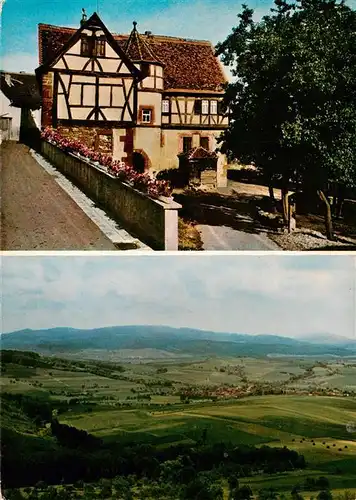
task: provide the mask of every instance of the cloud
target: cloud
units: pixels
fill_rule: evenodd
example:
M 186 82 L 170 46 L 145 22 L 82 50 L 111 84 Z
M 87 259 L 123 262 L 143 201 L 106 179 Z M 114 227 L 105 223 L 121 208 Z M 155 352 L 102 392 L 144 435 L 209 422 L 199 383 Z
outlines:
M 18 72 L 23 71 L 27 73 L 34 73 L 35 70 L 39 65 L 37 54 L 36 52 L 34 53 L 18 52 L 14 53 L 8 52 L 1 56 L 1 69 L 5 71 L 12 72 Z
M 256 334 L 265 333 L 298 336 L 313 332 L 326 332 L 351 337 L 355 334 L 355 261 L 353 257 L 303 256 L 228 256 L 203 254 L 197 255 L 175 256 L 157 254 L 148 256 L 109 256 L 3 257 L 3 319 L 4 331 L 26 328 L 43 328 L 55 326 L 69 326 L 87 328 L 118 324 L 160 324 Z

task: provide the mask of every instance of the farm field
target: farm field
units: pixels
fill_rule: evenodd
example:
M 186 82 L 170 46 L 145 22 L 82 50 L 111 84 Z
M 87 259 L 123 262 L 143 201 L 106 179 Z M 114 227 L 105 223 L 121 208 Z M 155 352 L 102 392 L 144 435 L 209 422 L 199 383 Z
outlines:
M 345 424 L 356 421 L 356 401 L 352 398 L 267 396 L 247 398 L 233 404 L 200 404 L 189 407 L 182 406 L 171 411 L 127 410 L 98 412 L 87 415 L 65 415 L 62 422 L 88 431 L 107 440 L 118 439 L 131 442 L 159 443 L 162 447 L 172 443 L 190 442 L 194 445 L 205 428 L 210 442 L 229 441 L 237 445 L 254 445 L 285 446 L 305 455 L 308 465 L 308 469 L 297 474 L 290 473 L 281 475 L 242 479 L 242 484 L 249 484 L 253 490 L 274 487 L 282 491 L 290 491 L 293 486 L 309 477 L 324 475 L 329 477 L 332 488 L 344 490 L 356 487 L 356 435 L 347 431 Z
M 305 469 L 290 470 L 282 473 L 265 473 L 239 478 L 241 485 L 249 485 L 255 494 L 262 489 L 275 488 L 289 499 L 292 488 L 310 479 L 327 476 L 332 492 L 356 491 L 356 400 L 353 391 L 356 365 L 350 360 L 324 362 L 308 359 L 209 358 L 205 360 L 138 363 L 102 364 L 96 361 L 50 358 L 43 358 L 46 362 L 38 367 L 12 362 L 4 363 L 2 368 L 1 389 L 3 393 L 36 397 L 52 402 L 58 409 L 58 420 L 60 424 L 83 431 L 102 440 L 104 445 L 111 446 L 118 443 L 122 446 L 153 445 L 158 449 L 164 450 L 177 445 L 188 445 L 194 448 L 203 438 L 207 444 L 230 443 L 234 446 L 286 448 L 302 454 L 306 461 Z M 235 397 L 222 395 L 213 400 L 202 396 L 181 397 L 188 387 L 193 391 L 217 390 L 222 387 L 254 387 L 259 393 Z M 327 381 L 332 377 L 338 377 L 340 385 L 328 384 L 331 394 L 314 392 L 314 379 Z M 21 432 L 28 426 L 28 434 L 36 432 L 25 419 L 18 418 L 18 428 Z M 283 389 L 284 393 L 264 394 L 260 388 Z M 303 497 L 308 500 L 316 494 L 303 489 Z M 297 393 L 290 394 L 285 391 L 292 386 Z M 8 419 L 7 425 L 15 425 Z
M 356 391 L 356 359 L 335 361 L 335 360 L 321 362 L 306 358 L 220 358 L 216 357 L 202 360 L 182 361 L 171 360 L 163 362 L 157 361 L 134 363 L 125 363 L 120 360 L 115 360 L 124 370 L 124 376 L 117 380 L 88 372 L 82 367 L 72 372 L 68 367 L 66 370 L 35 368 L 17 365 L 7 365 L 1 381 L 2 390 L 19 390 L 34 391 L 34 382 L 43 386 L 36 386 L 36 390 L 69 390 L 77 392 L 99 389 L 101 394 L 117 396 L 127 394 L 133 388 L 141 391 L 145 383 L 158 381 L 162 383 L 169 382 L 179 387 L 187 385 L 202 386 L 216 386 L 229 385 L 240 386 L 247 383 L 264 383 L 277 384 L 281 387 L 304 390 L 327 388 L 352 391 Z M 69 361 L 75 364 L 75 360 L 71 356 Z M 91 361 L 86 359 L 84 363 L 90 365 Z M 16 379 L 16 385 L 9 381 Z

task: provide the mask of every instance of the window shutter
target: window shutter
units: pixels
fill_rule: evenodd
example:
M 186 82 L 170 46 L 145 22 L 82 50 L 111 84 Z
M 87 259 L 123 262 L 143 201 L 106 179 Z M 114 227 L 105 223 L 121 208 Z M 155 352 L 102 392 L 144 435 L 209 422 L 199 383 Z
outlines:
M 197 114 L 201 114 L 202 107 L 202 103 L 201 100 L 197 99 L 196 99 L 194 103 L 194 113 Z

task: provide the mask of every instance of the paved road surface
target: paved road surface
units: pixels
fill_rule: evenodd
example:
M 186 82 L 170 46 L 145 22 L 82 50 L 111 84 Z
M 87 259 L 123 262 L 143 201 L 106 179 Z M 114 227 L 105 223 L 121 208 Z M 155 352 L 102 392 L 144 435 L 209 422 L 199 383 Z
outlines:
M 203 249 L 206 250 L 251 250 L 249 251 L 260 250 L 266 251 L 271 250 L 282 250 L 279 246 L 269 239 L 266 234 L 262 233 L 258 234 L 244 232 L 225 226 L 199 225 L 196 228 L 201 232 L 201 236 L 203 243 Z
M 1 222 L 2 250 L 115 250 L 115 246 L 65 192 L 58 184 L 52 176 L 45 172 L 29 153 L 29 148 L 12 140 L 1 145 L 1 173 L 2 181 L 1 196 Z

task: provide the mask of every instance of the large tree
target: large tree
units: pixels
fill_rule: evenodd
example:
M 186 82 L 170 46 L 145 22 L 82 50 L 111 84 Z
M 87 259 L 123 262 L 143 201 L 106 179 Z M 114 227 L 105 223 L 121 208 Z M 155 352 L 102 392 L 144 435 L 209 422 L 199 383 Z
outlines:
M 236 158 L 245 163 L 253 163 L 262 169 L 270 186 L 276 176 L 281 180 L 284 215 L 287 209 L 286 198 L 291 179 L 302 183 L 304 191 L 317 191 L 326 208 L 327 236 L 332 239 L 332 232 L 330 206 L 325 194 L 330 183 L 339 183 L 345 186 L 356 186 L 356 12 L 341 2 L 334 0 L 297 0 L 294 4 L 283 0 L 275 0 L 275 7 L 257 23 L 253 18 L 253 11 L 244 4 L 238 18 L 238 24 L 224 42 L 217 44 L 217 53 L 225 64 L 230 66 L 235 79 L 226 88 L 225 104 L 230 108 L 231 124 L 222 137 L 222 150 L 231 158 Z

